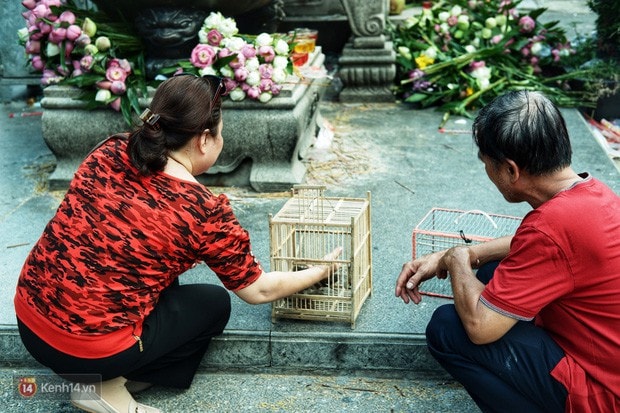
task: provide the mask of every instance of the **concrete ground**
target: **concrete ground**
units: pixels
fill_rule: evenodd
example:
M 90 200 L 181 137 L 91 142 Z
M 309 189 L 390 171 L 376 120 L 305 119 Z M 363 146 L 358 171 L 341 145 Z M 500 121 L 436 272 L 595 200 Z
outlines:
M 443 134 L 437 130 L 443 114 L 430 110 L 415 111 L 398 104 L 342 104 L 330 99 L 320 102 L 321 128 L 334 134 L 330 148 L 309 150 L 305 160 L 308 166 L 306 183 L 326 185 L 326 196 L 363 198 L 369 190 L 372 195 L 372 296 L 364 303 L 354 328 L 347 323 L 271 319 L 271 305 L 250 306 L 233 296 L 233 312 L 227 330 L 215 340 L 191 389 L 185 392 L 155 388 L 138 395 L 138 400 L 158 406 L 167 412 L 307 412 L 331 411 L 460 412 L 478 411 L 460 385 L 454 383 L 428 354 L 424 344 L 424 328 L 434 309 L 450 300 L 428 297 L 419 305 L 406 305 L 394 297 L 394 283 L 403 263 L 412 257 L 412 231 L 433 206 L 523 216 L 529 209 L 527 205 L 506 203 L 486 176 L 470 137 L 471 119 L 451 117 Z M 12 300 L 17 277 L 24 260 L 62 198 L 62 191 L 48 191 L 45 180 L 54 167 L 54 158 L 42 139 L 40 109 L 29 104 L 25 88 L 16 87 L 13 102 L 0 106 L 0 251 L 0 412 L 75 412 L 63 395 L 52 400 L 38 396 L 28 400 L 15 392 L 21 378 L 34 377 L 45 383 L 48 372 L 26 353 L 17 334 Z M 269 268 L 269 239 L 268 214 L 275 214 L 288 199 L 289 193 L 257 193 L 245 188 L 212 188 L 229 195 L 238 218 L 251 235 L 255 254 L 264 265 Z M 620 172 L 602 149 L 578 110 L 563 109 L 574 148 L 573 166 L 578 172 L 587 171 L 620 193 Z M 584 13 L 585 1 L 539 2 L 565 5 L 555 11 L 564 23 L 574 19 L 592 23 L 591 15 Z M 183 276 L 183 282 L 219 282 L 204 265 Z

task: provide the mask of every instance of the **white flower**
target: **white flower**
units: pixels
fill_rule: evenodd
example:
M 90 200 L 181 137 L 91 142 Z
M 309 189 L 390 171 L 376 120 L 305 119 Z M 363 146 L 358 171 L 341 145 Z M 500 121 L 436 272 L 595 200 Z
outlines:
M 288 65 L 288 57 L 282 56 L 276 56 L 273 61 L 272 64 L 274 68 L 279 69 L 285 69 Z
M 240 88 L 238 87 L 231 91 L 228 96 L 229 96 L 232 101 L 240 101 L 244 99 L 246 95 L 244 91 Z
M 234 52 L 239 52 L 243 47 L 246 43 L 242 38 L 238 37 L 233 37 L 231 38 L 225 38 L 223 41 L 223 45 L 227 48 Z
M 210 75 L 214 75 L 217 76 L 218 74 L 215 69 L 211 66 L 207 66 L 207 67 L 200 69 L 199 72 L 200 76 Z
M 403 57 L 408 60 L 410 60 L 412 59 L 412 55 L 410 49 L 407 47 L 403 46 L 399 46 L 398 49 L 399 54 Z
M 29 32 L 27 27 L 22 27 L 24 28 L 19 29 L 17 33 L 18 35 L 19 40 L 24 43 L 29 40 Z
M 256 71 L 251 71 L 245 81 L 248 85 L 253 86 L 257 86 L 260 82 L 261 78 L 260 74 L 257 69 Z
M 470 44 L 465 46 L 465 50 L 469 53 L 473 53 L 476 51 L 476 47 L 474 47 L 474 46 Z
M 96 94 L 95 99 L 95 101 L 101 102 L 105 102 L 109 100 L 112 96 L 111 92 L 109 90 L 105 89 L 99 89 Z
M 224 20 L 225 19 L 223 15 L 219 12 L 211 12 L 208 17 L 204 20 L 203 27 L 207 32 L 211 29 L 218 29 Z
M 436 59 L 437 55 L 437 48 L 434 46 L 429 47 L 429 48 L 422 52 L 422 54 L 432 59 Z
M 448 18 L 450 17 L 450 13 L 446 11 L 443 11 L 438 14 L 438 19 L 442 22 L 447 22 Z
M 46 54 L 49 58 L 50 57 L 56 56 L 60 54 L 60 49 L 58 45 L 51 42 L 48 42 L 46 48 Z
M 236 25 L 236 22 L 232 19 L 225 19 L 222 23 L 219 28 L 220 33 L 226 38 L 226 37 L 230 37 L 234 36 L 238 33 L 238 29 Z
M 258 35 L 255 41 L 255 44 L 259 46 L 268 46 L 272 45 L 273 41 L 273 40 L 272 36 L 267 33 L 260 33 L 262 34 Z
M 202 29 L 198 32 L 199 42 L 199 43 L 206 44 L 208 44 L 208 39 L 207 37 L 208 31 Z
M 266 103 L 271 100 L 273 96 L 271 92 L 265 92 L 261 93 L 258 100 L 263 103 Z
M 469 74 L 474 78 L 475 78 L 480 89 L 486 89 L 490 84 L 491 72 L 491 68 L 484 66 L 476 69 Z
M 260 65 L 260 63 L 257 57 L 252 57 L 254 58 L 250 58 L 245 61 L 245 66 L 250 72 L 258 70 L 258 68 Z
M 272 74 L 272 81 L 276 83 L 280 84 L 286 81 L 287 75 L 286 71 L 284 69 L 278 68 L 274 68 L 274 70 Z
M 454 16 L 459 16 L 461 13 L 462 15 L 462 9 L 460 6 L 456 5 L 454 6 L 453 6 L 450 12 L 451 15 Z
M 289 46 L 287 42 L 282 39 L 278 39 L 275 44 L 274 49 L 277 55 L 288 55 L 289 51 Z
M 234 71 L 230 66 L 226 65 L 220 69 L 220 74 L 225 77 L 232 79 L 234 78 Z

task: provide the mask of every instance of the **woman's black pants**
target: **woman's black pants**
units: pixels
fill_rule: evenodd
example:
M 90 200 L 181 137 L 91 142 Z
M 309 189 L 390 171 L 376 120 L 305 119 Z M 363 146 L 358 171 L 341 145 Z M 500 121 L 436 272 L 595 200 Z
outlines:
M 42 340 L 18 320 L 18 325 L 21 338 L 26 348 L 38 362 L 50 368 L 57 374 L 71 380 L 76 377 L 99 377 L 103 381 L 122 376 L 130 380 L 147 382 L 159 385 L 185 389 L 189 387 L 212 338 L 222 333 L 230 317 L 230 298 L 227 290 L 219 286 L 206 284 L 196 284 L 180 285 L 177 280 L 161 294 L 159 301 L 151 314 L 145 319 L 141 338 L 143 351 L 140 351 L 139 343 L 115 355 L 98 359 L 86 359 L 72 356 L 57 350 Z

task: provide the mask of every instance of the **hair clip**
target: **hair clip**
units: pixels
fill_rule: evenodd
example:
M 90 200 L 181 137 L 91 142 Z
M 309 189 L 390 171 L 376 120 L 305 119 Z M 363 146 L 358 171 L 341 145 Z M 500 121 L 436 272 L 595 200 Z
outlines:
M 146 108 L 142 113 L 139 118 L 145 123 L 146 123 L 152 127 L 159 129 L 159 126 L 157 123 L 160 118 L 160 114 L 155 114 L 148 108 Z

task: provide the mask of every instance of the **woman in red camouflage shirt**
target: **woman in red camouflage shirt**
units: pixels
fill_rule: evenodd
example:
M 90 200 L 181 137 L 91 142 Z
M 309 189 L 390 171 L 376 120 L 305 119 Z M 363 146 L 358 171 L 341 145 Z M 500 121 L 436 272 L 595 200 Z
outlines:
M 225 195 L 216 196 L 194 178 L 214 165 L 222 149 L 221 95 L 225 92 L 224 83 L 218 77 L 175 76 L 161 83 L 149 107 L 141 117 L 145 124 L 129 135 L 113 135 L 90 154 L 78 169 L 63 201 L 24 264 L 14 300 L 21 338 L 29 352 L 40 362 L 68 380 L 95 384 L 96 393 L 72 392 L 71 399 L 76 406 L 92 412 L 158 412 L 155 408 L 138 404 L 127 390 L 150 384 L 188 388 L 203 357 L 211 338 L 222 333 L 230 316 L 230 298 L 224 287 L 205 284 L 179 285 L 178 276 L 202 260 L 215 272 L 225 287 L 250 304 L 264 303 L 293 294 L 324 279 L 330 270 L 327 266 L 317 266 L 293 273 L 265 272 L 252 254 L 249 235 L 239 224 Z M 325 258 L 335 258 L 340 254 L 339 248 Z

